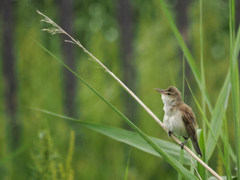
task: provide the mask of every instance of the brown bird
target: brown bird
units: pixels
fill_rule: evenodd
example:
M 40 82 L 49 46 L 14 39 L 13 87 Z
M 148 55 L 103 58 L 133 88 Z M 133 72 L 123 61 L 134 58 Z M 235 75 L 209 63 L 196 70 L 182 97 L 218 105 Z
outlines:
M 183 102 L 182 102 L 181 98 L 181 94 L 179 90 L 175 87 L 171 86 L 169 88 L 165 90 L 159 89 L 154 89 L 157 91 L 161 93 L 164 106 L 163 110 L 165 111 L 163 122 L 164 126 L 169 130 L 168 134 L 170 137 L 172 133 L 176 133 L 178 136 L 182 136 L 185 140 L 180 146 L 183 148 L 186 143 L 186 141 L 187 143 L 189 136 L 191 140 L 194 148 L 197 154 L 201 157 L 202 157 L 202 153 L 198 143 L 197 133 L 196 132 L 198 127 L 195 116 L 191 108 Z

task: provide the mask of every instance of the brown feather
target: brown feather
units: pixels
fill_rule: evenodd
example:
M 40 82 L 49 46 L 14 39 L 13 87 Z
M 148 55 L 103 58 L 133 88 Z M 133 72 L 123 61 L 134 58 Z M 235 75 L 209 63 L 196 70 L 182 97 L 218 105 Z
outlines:
M 184 123 L 184 125 L 188 134 L 188 137 L 184 137 L 185 141 L 186 140 L 183 144 L 183 147 L 187 141 L 188 138 L 190 137 L 191 140 L 194 148 L 197 154 L 202 157 L 202 153 L 198 143 L 198 140 L 196 131 L 198 127 L 195 116 L 192 110 L 189 106 L 182 102 L 181 97 L 181 92 L 175 87 L 171 86 L 165 90 L 159 89 L 154 89 L 161 93 L 164 94 L 162 95 L 170 98 L 170 100 L 168 106 L 172 106 L 167 110 L 172 112 L 173 110 L 178 108 L 182 115 L 182 120 Z
M 186 129 L 189 134 L 194 148 L 198 155 L 200 155 L 202 158 L 202 153 L 199 146 L 198 141 L 197 135 L 196 131 L 198 127 L 195 116 L 191 108 L 184 103 L 183 103 L 178 107 L 182 114 L 182 119 L 185 125 Z

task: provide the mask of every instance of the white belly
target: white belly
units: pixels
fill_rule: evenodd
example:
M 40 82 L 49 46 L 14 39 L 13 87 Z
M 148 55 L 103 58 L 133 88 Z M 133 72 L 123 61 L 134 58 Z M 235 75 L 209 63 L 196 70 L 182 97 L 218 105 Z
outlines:
M 179 136 L 189 137 L 187 136 L 189 135 L 185 127 L 184 123 L 182 119 L 182 116 L 179 110 L 175 110 L 174 112 L 170 113 L 166 113 L 166 110 L 165 113 L 163 121 L 164 126 L 170 131 L 177 134 Z

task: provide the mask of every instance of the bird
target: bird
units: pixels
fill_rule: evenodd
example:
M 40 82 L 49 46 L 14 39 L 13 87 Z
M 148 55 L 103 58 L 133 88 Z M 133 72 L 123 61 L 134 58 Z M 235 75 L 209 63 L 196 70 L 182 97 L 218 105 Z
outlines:
M 179 90 L 175 87 L 171 86 L 165 90 L 156 88 L 154 89 L 162 94 L 162 100 L 164 104 L 164 108 L 163 109 L 165 113 L 164 114 L 163 123 L 165 127 L 169 130 L 168 132 L 168 136 L 170 136 L 174 133 L 178 135 L 178 136 L 182 136 L 185 140 L 186 141 L 180 144 L 180 145 L 182 149 L 188 140 L 190 138 L 196 153 L 202 158 L 202 154 L 198 141 L 197 134 L 197 130 L 198 126 L 197 124 L 195 115 L 191 107 L 190 107 L 182 101 L 181 94 Z

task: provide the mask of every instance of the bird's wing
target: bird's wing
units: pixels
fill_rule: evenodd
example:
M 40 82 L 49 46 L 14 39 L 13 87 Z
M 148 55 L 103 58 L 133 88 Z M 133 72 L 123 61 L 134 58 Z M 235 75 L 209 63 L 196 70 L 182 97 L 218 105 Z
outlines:
M 190 108 L 189 110 L 190 107 L 185 107 L 188 105 L 185 104 L 181 105 L 180 105 L 179 109 L 182 113 L 182 119 L 185 125 L 186 129 L 189 134 L 192 140 L 193 137 L 193 140 L 197 142 L 197 135 L 196 131 L 197 125 L 194 113 L 193 112 Z
M 180 105 L 179 109 L 182 113 L 182 119 L 185 125 L 186 129 L 189 134 L 194 148 L 197 154 L 201 157 L 202 157 L 202 153 L 198 143 L 197 135 L 196 131 L 197 127 L 196 119 L 194 114 L 191 108 L 186 105 L 187 104 L 184 104 Z

